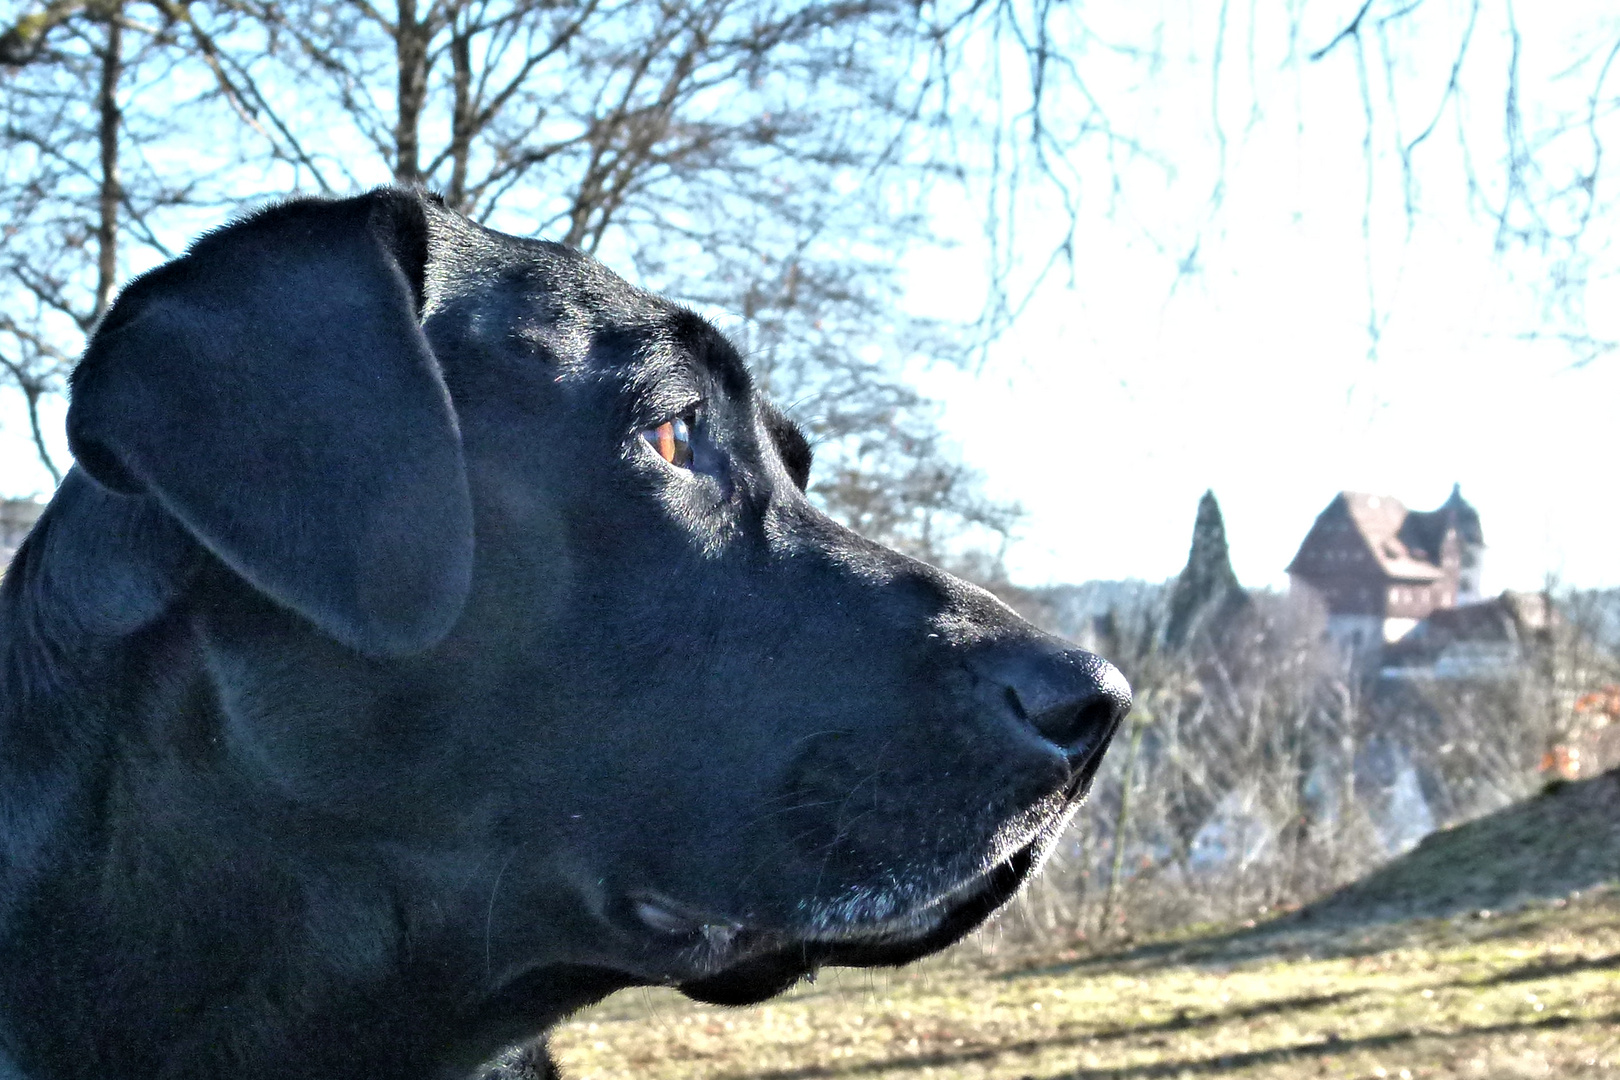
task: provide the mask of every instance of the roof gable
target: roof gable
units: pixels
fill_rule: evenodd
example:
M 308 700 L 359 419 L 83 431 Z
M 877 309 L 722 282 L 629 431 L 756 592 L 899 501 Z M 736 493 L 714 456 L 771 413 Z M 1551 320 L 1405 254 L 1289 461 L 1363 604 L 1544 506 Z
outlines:
M 1477 510 L 1460 495 L 1460 485 L 1455 484 L 1447 501 L 1434 511 L 1409 513 L 1406 521 L 1401 528 L 1401 538 L 1410 548 L 1424 551 L 1436 561 L 1447 532 L 1454 529 L 1461 544 L 1483 548 L 1483 535 Z
M 1347 491 L 1340 492 L 1316 520 L 1287 571 L 1309 577 L 1314 574 L 1375 571 L 1386 579 L 1413 582 L 1437 581 L 1444 576 L 1439 543 L 1415 548 L 1403 537 L 1403 527 L 1412 515 L 1399 500 L 1386 496 Z M 1355 550 L 1366 558 L 1348 560 L 1342 557 Z

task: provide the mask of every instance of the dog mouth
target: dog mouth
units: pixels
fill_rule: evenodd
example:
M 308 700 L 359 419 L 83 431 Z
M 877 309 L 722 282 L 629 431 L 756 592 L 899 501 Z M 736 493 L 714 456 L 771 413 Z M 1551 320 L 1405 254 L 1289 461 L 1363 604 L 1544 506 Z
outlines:
M 943 949 L 964 937 L 1015 896 L 1040 861 L 1045 845 L 1045 837 L 1032 840 L 990 869 L 925 904 L 881 919 L 839 922 L 820 918 L 799 932 L 757 931 L 739 923 L 706 923 L 693 931 L 682 916 L 648 900 L 638 901 L 637 914 L 647 926 L 664 933 L 682 932 L 701 938 L 714 972 L 676 983 L 681 992 L 694 1000 L 721 1005 L 753 1004 L 775 996 L 825 966 L 869 967 L 898 966 Z
M 781 994 L 826 966 L 862 967 L 899 966 L 946 948 L 971 932 L 1015 896 L 1040 862 L 1052 839 L 1044 833 L 983 873 L 917 909 L 882 920 L 817 926 L 799 931 L 763 930 L 730 920 L 707 918 L 651 892 L 629 897 L 627 912 L 642 933 L 675 950 L 665 963 L 568 963 L 530 968 L 505 981 L 478 1008 L 487 1023 L 507 1026 L 513 1033 L 530 1031 L 535 1014 L 560 1016 L 632 985 L 669 985 L 693 1000 L 730 1007 L 756 1004 Z
M 891 892 L 861 894 L 845 901 L 817 905 L 795 929 L 764 931 L 738 921 L 706 919 L 649 893 L 635 899 L 634 916 L 647 930 L 694 943 L 687 955 L 701 975 L 671 981 L 682 993 L 695 1000 L 717 1005 L 747 1005 L 770 999 L 825 966 L 884 967 L 903 965 L 941 950 L 961 940 L 1014 898 L 1040 865 L 1077 810 L 1096 771 L 1106 736 L 1066 787 L 1004 825 L 999 856 L 990 855 L 988 868 L 929 896 L 902 898 Z
M 607 956 L 525 970 L 503 986 L 494 999 L 502 1008 L 523 1017 L 554 1002 L 555 994 L 537 992 L 562 977 L 580 983 L 580 994 L 566 1004 L 568 1010 L 596 1000 L 617 989 L 638 985 L 665 985 L 703 1003 L 731 1006 L 758 1004 L 782 993 L 826 967 L 897 967 L 938 952 L 961 940 L 1011 901 L 1044 861 L 1082 803 L 1107 740 L 1106 734 L 1070 782 L 1003 824 L 980 866 L 944 888 L 920 886 L 857 890 L 843 898 L 799 905 L 797 917 L 764 920 L 724 915 L 674 899 L 664 892 L 635 888 L 596 893 L 595 916 L 611 925 L 624 950 L 611 960 Z

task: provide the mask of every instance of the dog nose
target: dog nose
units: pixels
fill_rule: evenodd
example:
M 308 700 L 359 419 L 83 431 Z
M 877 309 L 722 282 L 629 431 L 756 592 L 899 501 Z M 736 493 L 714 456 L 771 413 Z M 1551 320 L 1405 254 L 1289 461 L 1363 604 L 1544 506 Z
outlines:
M 1006 701 L 1018 715 L 1043 737 L 1069 754 L 1091 757 L 1101 749 L 1131 707 L 1131 687 L 1117 668 L 1099 656 L 1080 649 L 1050 649 L 1037 648 L 1003 652 L 982 674 L 1002 686 Z

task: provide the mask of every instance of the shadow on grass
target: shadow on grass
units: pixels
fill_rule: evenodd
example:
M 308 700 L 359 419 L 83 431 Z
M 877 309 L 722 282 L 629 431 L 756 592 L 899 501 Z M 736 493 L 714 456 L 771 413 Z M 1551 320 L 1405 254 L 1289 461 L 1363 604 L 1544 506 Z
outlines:
M 1504 971 L 1485 979 L 1461 984 L 1473 987 L 1482 987 L 1558 978 L 1587 971 L 1598 971 L 1620 969 L 1620 954 L 1592 958 L 1580 957 L 1560 962 L 1538 961 Z
M 1235 964 L 1260 959 L 1290 959 L 1303 955 L 1320 960 L 1357 958 L 1409 947 L 1433 947 L 1433 934 L 1457 935 L 1456 940 L 1478 943 L 1525 938 L 1537 932 L 1539 910 L 1527 908 L 1495 916 L 1502 921 L 1488 930 L 1473 925 L 1463 933 L 1459 919 L 1350 923 L 1314 918 L 1307 912 L 1293 913 L 1252 928 L 1240 928 L 1187 939 L 1144 943 L 1056 962 L 1007 969 L 996 976 L 1004 980 L 1078 972 L 1116 970 L 1151 970 L 1184 964 L 1203 965 Z
M 1252 931 L 1221 932 L 1189 940 L 1147 943 L 1110 950 L 1056 962 L 1013 967 L 999 973 L 995 977 L 1006 981 L 1029 976 L 1047 976 L 1085 971 L 1106 970 L 1129 965 L 1150 966 L 1155 962 L 1167 965 L 1209 959 L 1237 959 L 1229 951 L 1230 946 L 1245 939 Z
M 1620 1023 L 1620 1012 L 1609 1016 L 1587 1019 L 1554 1016 L 1536 1020 L 1476 1026 L 1453 1031 L 1408 1030 L 1348 1040 L 1330 1036 L 1308 1042 L 1264 1050 L 1141 1064 L 1069 1069 L 1049 1074 L 1045 1080 L 1090 1080 L 1174 1077 L 1228 1073 L 1245 1068 L 1334 1056 L 1356 1051 L 1390 1049 L 1422 1039 L 1452 1041 L 1471 1037 L 1547 1031 L 1585 1025 L 1608 1026 Z M 1180 1030 L 1172 1023 L 1111 1030 L 1094 1034 L 893 1057 L 875 1061 L 728 1075 L 739 1080 L 744 1074 L 751 1080 L 806 1080 L 955 1066 L 1065 1046 L 1071 1046 L 1155 1031 Z M 1242 1016 L 1247 1010 L 1195 1018 L 1183 1026 L 1187 1028 Z M 1272 1003 L 1273 1011 L 1312 1006 L 1285 1001 Z M 1347 995 L 1328 995 L 1321 998 L 1300 998 L 1294 1002 L 1328 1002 Z
M 1309 907 L 1250 927 L 1236 927 L 1183 938 L 1129 944 L 1056 962 L 1040 962 L 1004 968 L 996 977 L 1003 979 L 1103 970 L 1150 970 L 1182 964 L 1201 965 L 1237 964 L 1262 959 L 1292 959 L 1304 955 L 1317 960 L 1355 958 L 1403 948 L 1430 948 L 1464 941 L 1475 944 L 1536 936 L 1548 920 L 1563 921 L 1584 909 L 1586 920 L 1620 909 L 1620 880 L 1585 891 L 1579 906 L 1548 908 L 1537 902 L 1491 911 L 1463 909 L 1450 915 L 1403 918 L 1390 913 L 1364 912 L 1354 917 L 1334 911 L 1321 912 Z
M 1316 927 L 1298 921 L 1298 916 L 1289 916 L 1261 927 L 1231 930 L 1183 940 L 1144 943 L 1057 962 L 1007 969 L 996 977 L 1007 980 L 1030 976 L 1048 976 L 1076 972 L 1121 969 L 1149 969 L 1183 964 L 1230 963 L 1307 951 L 1317 958 L 1346 957 L 1385 951 L 1389 944 L 1351 929 Z M 1305 934 L 1321 934 L 1306 939 Z

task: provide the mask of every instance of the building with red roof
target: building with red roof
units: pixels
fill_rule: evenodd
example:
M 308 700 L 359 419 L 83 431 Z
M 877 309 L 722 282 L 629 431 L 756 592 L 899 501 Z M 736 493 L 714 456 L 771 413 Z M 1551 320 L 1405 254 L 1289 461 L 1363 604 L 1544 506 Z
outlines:
M 1456 485 L 1447 501 L 1434 511 L 1409 511 L 1400 501 L 1388 496 L 1343 491 L 1317 517 L 1288 569 L 1292 590 L 1312 595 L 1326 610 L 1329 635 L 1346 649 L 1376 664 L 1385 645 L 1399 640 L 1433 612 L 1475 602 L 1480 599 L 1480 573 L 1485 544 L 1477 511 L 1462 498 Z

